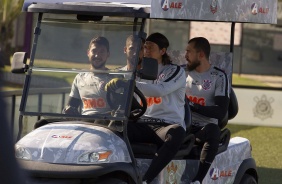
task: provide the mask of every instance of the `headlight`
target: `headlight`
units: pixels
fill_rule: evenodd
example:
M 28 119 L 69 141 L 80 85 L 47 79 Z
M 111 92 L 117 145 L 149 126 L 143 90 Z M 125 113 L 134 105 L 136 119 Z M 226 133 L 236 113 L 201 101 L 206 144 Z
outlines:
M 17 158 L 27 160 L 31 160 L 32 157 L 31 156 L 30 151 L 26 148 L 18 146 L 17 145 L 15 152 L 16 159 Z
M 106 151 L 102 151 L 90 152 L 84 153 L 78 157 L 78 163 L 83 164 L 88 164 L 88 163 L 90 164 L 95 163 L 108 162 L 110 157 L 112 153 L 112 151 L 108 150 Z

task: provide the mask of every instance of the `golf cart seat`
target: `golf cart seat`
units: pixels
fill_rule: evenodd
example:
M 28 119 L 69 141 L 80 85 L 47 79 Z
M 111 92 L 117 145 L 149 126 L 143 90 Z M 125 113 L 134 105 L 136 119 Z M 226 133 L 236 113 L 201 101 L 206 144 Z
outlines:
M 198 145 L 194 145 L 195 140 L 195 136 L 192 134 L 190 132 L 192 120 L 191 113 L 187 100 L 186 99 L 185 106 L 185 114 L 186 132 L 186 136 L 180 148 L 175 157 L 176 159 L 191 158 L 198 158 L 200 155 L 201 149 L 202 147 Z M 223 152 L 227 149 L 229 142 L 231 134 L 229 129 L 225 128 L 229 120 L 233 119 L 237 114 L 238 112 L 238 104 L 236 96 L 233 89 L 231 87 L 230 96 L 230 100 L 228 110 L 224 119 L 218 123 L 219 126 L 221 130 L 220 139 L 220 143 L 217 154 Z M 132 149 L 135 156 L 139 158 L 152 158 L 157 151 L 157 147 L 155 144 L 149 143 L 136 143 L 132 144 Z
M 176 158 L 182 158 L 190 152 L 194 144 L 195 138 L 193 134 L 190 134 L 191 125 L 192 121 L 191 112 L 189 106 L 188 101 L 185 97 L 185 106 L 184 104 L 185 110 L 185 116 L 184 118 L 186 126 L 186 136 L 180 148 L 175 157 Z M 138 158 L 152 158 L 155 154 L 157 151 L 157 145 L 150 143 L 133 143 L 135 144 L 131 144 L 134 155 Z
M 221 130 L 220 140 L 220 144 L 218 150 L 218 154 L 226 150 L 228 146 L 231 134 L 229 129 L 225 128 L 226 124 L 227 126 L 228 120 L 234 119 L 233 118 L 237 115 L 238 111 L 238 103 L 237 98 L 233 89 L 234 88 L 231 88 L 230 93 L 230 99 L 229 104 L 228 111 L 223 120 L 218 123 L 219 126 Z
M 217 153 L 218 154 L 225 151 L 227 149 L 231 135 L 230 130 L 227 128 L 225 128 L 229 120 L 233 119 L 237 114 L 238 112 L 238 102 L 235 94 L 233 88 L 231 88 L 230 95 L 230 99 L 227 113 L 226 114 L 222 121 L 218 122 L 218 126 L 219 126 L 221 130 L 219 147 Z M 190 153 L 187 157 L 193 159 L 199 159 L 202 147 L 203 146 L 198 145 L 194 145 Z

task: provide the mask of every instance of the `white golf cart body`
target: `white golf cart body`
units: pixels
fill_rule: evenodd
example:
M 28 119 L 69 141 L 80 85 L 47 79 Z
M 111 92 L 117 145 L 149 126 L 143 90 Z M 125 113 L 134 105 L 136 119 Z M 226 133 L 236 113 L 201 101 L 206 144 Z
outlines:
M 89 0 L 85 2 L 78 0 L 26 0 L 23 7 L 23 11 L 39 14 L 34 34 L 34 39 L 30 57 L 30 63 L 25 63 L 26 79 L 20 109 L 20 134 L 24 117 L 36 116 L 38 120 L 49 116 L 55 119 L 52 123 L 39 127 L 26 135 L 16 143 L 16 155 L 23 168 L 29 173 L 30 178 L 26 183 L 120 183 L 140 183 L 143 175 L 150 164 L 153 154 L 145 151 L 137 154 L 126 139 L 126 131 L 122 131 L 129 118 L 131 99 L 133 94 L 136 71 L 121 71 L 116 68 L 126 65 L 123 49 L 126 37 L 131 34 L 135 34 L 141 39 L 144 35 L 145 20 L 150 18 L 171 20 L 232 22 L 230 41 L 230 53 L 214 53 L 214 64 L 224 69 L 228 75 L 232 76 L 232 58 L 234 35 L 234 27 L 236 22 L 246 22 L 276 24 L 277 0 L 262 0 L 256 3 L 249 0 L 226 0 L 194 1 L 148 0 L 144 1 L 128 0 L 112 2 Z M 101 74 L 106 74 L 113 78 L 117 75 L 124 75 L 130 81 L 119 105 L 126 108 L 121 112 L 112 108 L 111 113 L 106 113 L 91 115 L 67 115 L 61 113 L 67 100 L 71 87 L 71 83 L 61 82 L 58 77 L 74 79 L 76 75 L 82 72 L 90 72 L 87 51 L 90 39 L 97 34 L 107 37 L 110 42 L 110 51 L 112 55 L 107 63 L 108 71 L 95 70 L 94 73 Z M 220 184 L 233 183 L 240 183 L 246 174 L 258 182 L 255 162 L 251 155 L 251 146 L 248 140 L 241 137 L 235 137 L 227 140 L 226 148 L 220 150 L 203 182 Z M 197 171 L 199 159 L 186 159 L 188 152 L 179 154 L 163 170 L 152 183 L 172 183 L 190 183 Z M 110 126 L 102 124 L 92 124 L 97 119 L 122 122 L 122 125 Z M 52 90 L 60 87 L 66 88 L 62 92 L 65 96 L 58 98 L 53 96 Z M 42 93 L 42 91 L 48 93 L 48 97 L 34 97 L 36 93 Z M 56 77 L 50 81 L 43 76 Z M 146 143 L 143 147 L 150 147 Z M 59 105 L 61 101 L 64 105 Z M 140 44 L 136 47 L 140 48 Z

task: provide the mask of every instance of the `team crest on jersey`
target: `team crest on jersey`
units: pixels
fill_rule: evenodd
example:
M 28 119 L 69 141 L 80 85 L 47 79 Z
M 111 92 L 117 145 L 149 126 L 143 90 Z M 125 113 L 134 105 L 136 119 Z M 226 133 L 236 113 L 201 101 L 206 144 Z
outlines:
M 205 90 L 209 90 L 211 87 L 211 83 L 213 83 L 209 80 L 204 80 L 202 86 L 203 89 Z

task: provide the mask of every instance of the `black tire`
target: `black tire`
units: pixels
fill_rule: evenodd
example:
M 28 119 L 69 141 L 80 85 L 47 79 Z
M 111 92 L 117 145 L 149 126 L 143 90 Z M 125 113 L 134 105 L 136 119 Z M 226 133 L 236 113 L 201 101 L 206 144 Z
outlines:
M 258 183 L 255 178 L 254 176 L 250 175 L 245 173 L 242 178 L 240 182 L 240 184 L 258 184 Z

